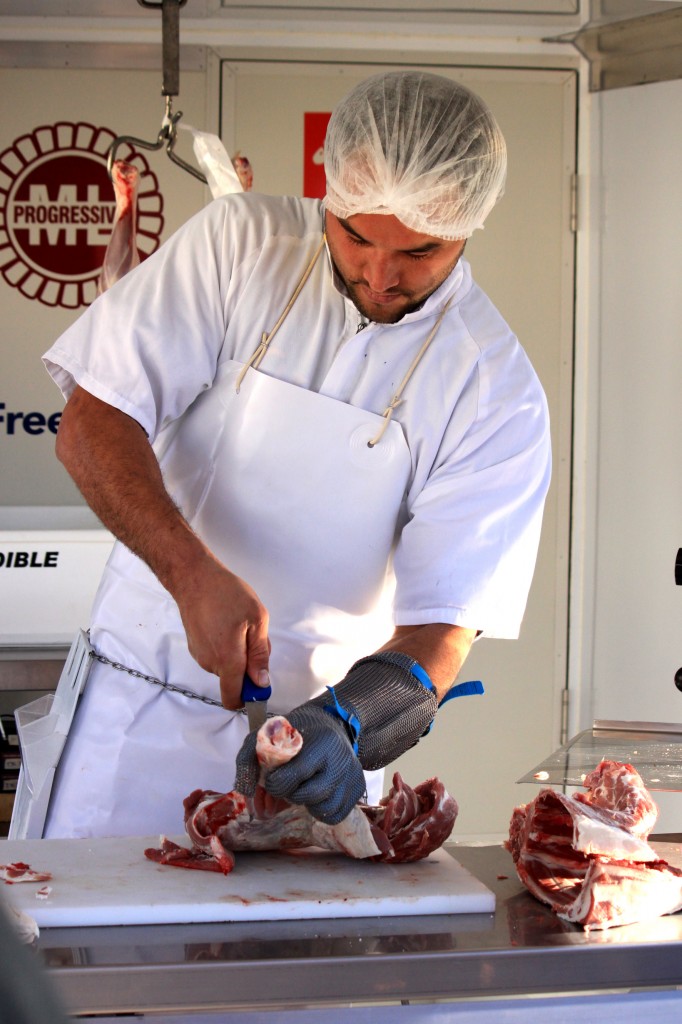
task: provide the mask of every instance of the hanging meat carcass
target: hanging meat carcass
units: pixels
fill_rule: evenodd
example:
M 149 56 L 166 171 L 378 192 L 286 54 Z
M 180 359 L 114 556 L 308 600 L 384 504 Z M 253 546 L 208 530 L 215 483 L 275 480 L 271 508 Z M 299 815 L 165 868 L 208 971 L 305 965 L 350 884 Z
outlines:
M 139 171 L 135 166 L 121 160 L 115 160 L 112 165 L 111 174 L 116 201 L 116 207 L 112 232 L 106 251 L 98 283 L 98 295 L 104 292 L 141 262 L 136 242 L 137 226 L 137 194 L 139 182 Z

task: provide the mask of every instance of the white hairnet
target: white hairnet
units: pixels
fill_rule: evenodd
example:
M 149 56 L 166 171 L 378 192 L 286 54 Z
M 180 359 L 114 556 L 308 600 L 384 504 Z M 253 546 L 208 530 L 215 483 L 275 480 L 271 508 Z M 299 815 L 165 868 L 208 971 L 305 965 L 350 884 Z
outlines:
M 333 214 L 344 219 L 355 214 L 392 214 L 412 230 L 446 239 L 468 238 L 483 222 L 503 191 L 506 171 L 506 148 L 504 139 L 487 105 L 466 87 L 443 76 L 413 70 L 382 73 L 363 81 L 336 108 L 328 125 L 324 161 L 327 183 L 325 206 Z

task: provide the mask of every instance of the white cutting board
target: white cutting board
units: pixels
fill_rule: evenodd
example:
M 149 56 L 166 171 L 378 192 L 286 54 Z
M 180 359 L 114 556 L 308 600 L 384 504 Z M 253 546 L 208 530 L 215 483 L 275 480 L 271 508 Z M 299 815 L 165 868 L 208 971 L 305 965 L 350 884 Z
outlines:
M 487 913 L 495 910 L 495 895 L 442 849 L 419 863 L 394 866 L 351 859 L 342 855 L 309 850 L 292 853 L 237 853 L 235 870 L 229 875 L 159 865 L 144 858 L 144 849 L 158 844 L 158 838 L 130 837 L 106 839 L 9 840 L 0 842 L 0 864 L 22 861 L 37 871 L 50 871 L 53 877 L 49 883 L 20 883 L 2 886 L 2 897 L 32 916 L 40 927 L 278 920 L 458 913 Z M 36 898 L 36 892 L 47 884 L 52 889 L 47 899 Z M 186 846 L 186 840 L 176 836 L 176 840 Z

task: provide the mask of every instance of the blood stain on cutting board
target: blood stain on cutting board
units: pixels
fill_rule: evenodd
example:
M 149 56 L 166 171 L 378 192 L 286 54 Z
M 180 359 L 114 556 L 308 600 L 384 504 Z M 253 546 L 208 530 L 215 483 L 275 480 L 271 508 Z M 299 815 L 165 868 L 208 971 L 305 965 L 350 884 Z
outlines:
M 296 860 L 310 860 L 320 864 L 324 865 L 325 869 L 338 872 L 343 869 L 348 862 L 348 857 L 340 853 L 332 856 L 331 857 L 315 848 L 303 848 L 299 849 L 284 850 L 280 851 L 280 856 Z

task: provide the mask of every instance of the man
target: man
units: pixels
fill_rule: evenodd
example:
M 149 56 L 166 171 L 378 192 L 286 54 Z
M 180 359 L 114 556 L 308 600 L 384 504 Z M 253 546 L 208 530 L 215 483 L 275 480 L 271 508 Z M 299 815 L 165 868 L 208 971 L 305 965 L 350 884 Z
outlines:
M 483 102 L 456 82 L 419 72 L 389 72 L 365 81 L 340 104 L 330 122 L 325 149 L 327 195 L 322 207 L 317 201 L 244 194 L 217 200 L 188 223 L 153 256 L 98 300 L 45 356 L 47 366 L 67 397 L 56 450 L 95 512 L 118 539 L 93 607 L 90 638 L 98 655 L 60 766 L 45 834 L 85 836 L 181 831 L 181 798 L 194 788 L 230 788 L 251 791 L 258 775 L 253 743 L 240 709 L 243 674 L 274 689 L 269 710 L 286 714 L 304 735 L 303 751 L 264 782 L 271 792 L 305 804 L 321 820 L 339 822 L 363 793 L 371 772 L 394 760 L 427 730 L 478 634 L 517 636 L 536 556 L 550 461 L 546 401 L 527 358 L 501 317 L 473 282 L 462 255 L 467 237 L 480 226 L 503 190 L 506 161 L 503 137 Z M 393 634 L 379 614 L 393 585 Z

